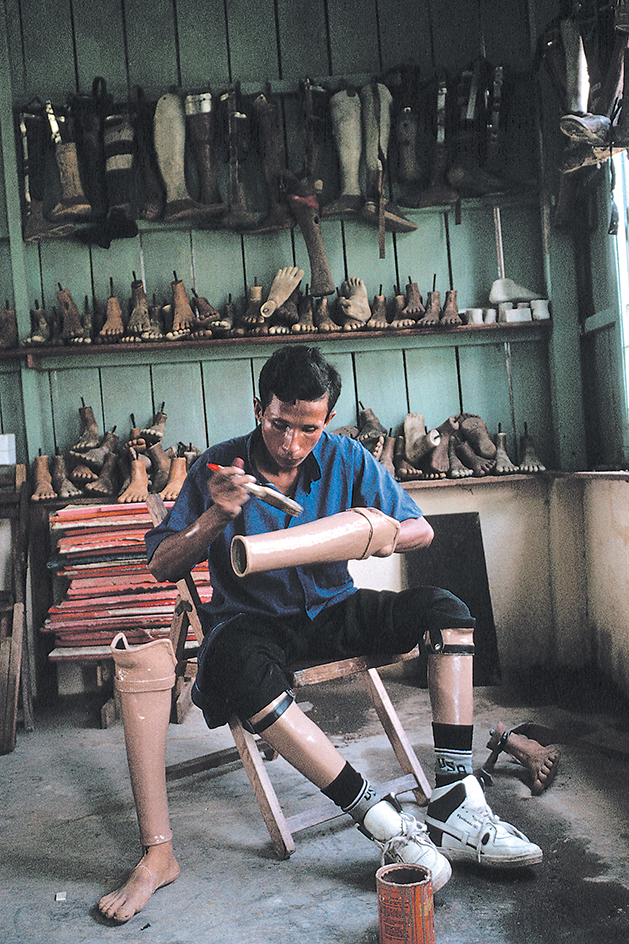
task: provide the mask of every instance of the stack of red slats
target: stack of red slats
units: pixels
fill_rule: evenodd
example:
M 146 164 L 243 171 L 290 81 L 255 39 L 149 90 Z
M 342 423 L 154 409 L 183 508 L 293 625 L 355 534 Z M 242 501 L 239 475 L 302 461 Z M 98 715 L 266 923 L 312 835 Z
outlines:
M 144 536 L 153 525 L 145 502 L 128 504 L 68 506 L 51 515 L 50 526 L 57 555 L 48 563 L 65 585 L 62 599 L 50 608 L 42 631 L 54 634 L 56 647 L 100 646 L 109 644 L 118 631 L 124 631 L 129 642 L 133 644 L 168 635 L 178 590 L 175 584 L 157 582 L 147 569 Z M 200 564 L 191 572 L 202 602 L 209 601 L 212 592 L 206 564 Z

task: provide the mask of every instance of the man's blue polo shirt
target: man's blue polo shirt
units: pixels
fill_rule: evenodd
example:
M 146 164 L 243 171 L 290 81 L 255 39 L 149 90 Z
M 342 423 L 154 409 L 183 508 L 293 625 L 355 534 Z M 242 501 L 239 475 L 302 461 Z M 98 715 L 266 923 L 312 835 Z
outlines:
M 356 591 L 346 562 L 331 563 L 285 568 L 239 578 L 234 574 L 230 560 L 230 545 L 234 535 L 253 535 L 301 525 L 356 507 L 375 507 L 399 521 L 422 516 L 422 512 L 409 495 L 388 472 L 361 444 L 349 437 L 325 432 L 302 466 L 294 498 L 304 509 L 303 514 L 293 517 L 251 496 L 241 512 L 212 543 L 208 550 L 208 563 L 213 592 L 211 601 L 203 607 L 202 617 L 205 633 L 237 614 L 266 615 L 282 617 L 306 613 L 313 619 L 326 605 L 339 602 Z M 147 555 L 150 559 L 162 539 L 191 525 L 212 503 L 208 487 L 208 461 L 230 467 L 238 456 L 243 460 L 246 472 L 266 483 L 253 462 L 253 444 L 261 432 L 257 429 L 249 434 L 210 447 L 192 466 L 175 503 L 165 520 L 146 534 Z

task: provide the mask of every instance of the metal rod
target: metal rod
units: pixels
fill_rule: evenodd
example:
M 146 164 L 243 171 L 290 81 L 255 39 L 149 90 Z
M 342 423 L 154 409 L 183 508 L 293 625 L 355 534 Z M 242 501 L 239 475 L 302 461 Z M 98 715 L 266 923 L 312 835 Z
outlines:
M 504 342 L 505 362 L 507 374 L 511 420 L 512 429 L 514 440 L 514 453 L 517 453 L 517 434 L 515 416 L 514 395 L 513 386 L 510 341 Z M 518 456 L 518 462 L 522 458 Z
M 500 208 L 496 206 L 493 210 L 497 256 L 498 272 L 499 279 L 505 279 L 504 254 L 503 249 Z

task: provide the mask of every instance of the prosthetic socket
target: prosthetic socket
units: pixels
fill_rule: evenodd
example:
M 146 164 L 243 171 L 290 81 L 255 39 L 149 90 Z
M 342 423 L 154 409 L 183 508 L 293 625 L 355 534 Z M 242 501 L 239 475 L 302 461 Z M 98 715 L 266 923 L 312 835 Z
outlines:
M 354 508 L 301 526 L 252 536 L 235 536 L 231 545 L 231 560 L 234 571 L 239 578 L 253 573 L 289 567 L 320 563 L 327 563 L 367 558 L 371 556 L 388 557 L 394 552 L 400 529 L 400 523 L 376 508 Z
M 473 627 L 462 627 L 428 631 L 424 639 L 428 655 L 428 671 L 429 691 L 434 722 L 439 724 L 460 725 L 471 725 L 473 720 L 473 674 L 474 632 Z
M 120 698 L 130 778 L 134 796 L 142 845 L 146 847 L 162 844 L 172 839 L 169 818 L 165 774 L 166 739 L 171 707 L 171 690 L 174 685 L 176 659 L 170 639 L 158 639 L 146 644 L 130 647 L 122 632 L 113 639 L 110 647 L 115 666 L 114 687 Z

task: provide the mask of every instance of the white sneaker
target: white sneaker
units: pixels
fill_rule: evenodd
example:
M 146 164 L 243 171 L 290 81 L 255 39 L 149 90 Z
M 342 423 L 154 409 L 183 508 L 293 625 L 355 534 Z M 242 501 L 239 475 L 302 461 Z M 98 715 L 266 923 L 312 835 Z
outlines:
M 505 869 L 540 864 L 543 857 L 542 849 L 511 825 L 500 821 L 487 804 L 483 790 L 475 775 L 468 775 L 463 780 L 433 790 L 426 815 L 429 836 L 437 847 L 452 860 L 461 859 L 476 859 L 481 865 Z
M 434 893 L 444 886 L 451 876 L 451 866 L 448 860 L 435 846 L 430 839 L 425 826 L 418 823 L 412 815 L 397 810 L 390 800 L 383 799 L 369 809 L 364 819 L 361 830 L 381 848 L 381 864 L 399 863 L 418 864 L 430 870 Z

